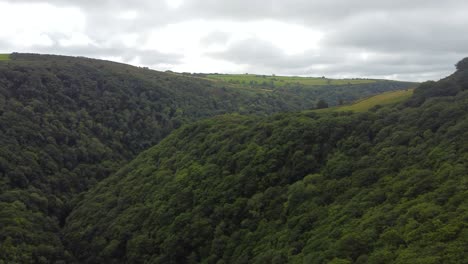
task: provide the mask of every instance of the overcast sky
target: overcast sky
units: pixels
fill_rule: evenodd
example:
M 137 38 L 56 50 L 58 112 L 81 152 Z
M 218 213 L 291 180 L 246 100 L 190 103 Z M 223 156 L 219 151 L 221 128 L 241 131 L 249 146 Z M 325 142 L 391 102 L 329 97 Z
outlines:
M 84 56 L 119 61 L 160 70 L 199 72 L 246 73 L 339 77 L 363 77 L 408 80 L 437 80 L 454 71 L 454 64 L 468 54 L 468 0 L 287 0 L 103 0 L 0 0 L 0 53 L 13 52 L 29 52 Z

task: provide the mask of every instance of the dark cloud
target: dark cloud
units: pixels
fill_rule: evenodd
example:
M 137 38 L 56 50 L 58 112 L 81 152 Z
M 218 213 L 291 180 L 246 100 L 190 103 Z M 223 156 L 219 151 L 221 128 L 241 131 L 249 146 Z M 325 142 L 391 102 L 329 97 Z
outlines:
M 265 1 L 263 0 L 227 0 L 223 1 L 213 0 L 186 0 L 179 11 L 185 16 L 215 17 L 224 19 L 228 18 L 236 20 L 243 19 L 241 20 L 249 19 L 253 20 L 269 18 L 307 23 L 316 23 L 314 22 L 338 24 L 346 18 L 359 16 L 366 13 L 394 13 L 403 11 L 407 12 L 411 12 L 416 15 L 433 10 L 439 10 L 443 12 L 447 10 L 452 12 L 459 8 L 468 7 L 468 3 L 463 0 L 448 0 L 444 1 L 432 0 L 413 0 L 409 1 L 405 0 L 385 0 L 381 1 L 369 0 L 349 1 L 351 0 L 329 0 L 325 1 L 317 0 L 288 0 L 290 1 L 276 0 Z
M 328 37 L 325 41 L 326 45 L 346 46 L 359 47 L 369 49 L 376 51 L 390 51 L 401 52 L 412 51 L 427 52 L 442 51 L 449 52 L 468 53 L 468 26 L 468 16 L 452 14 L 452 17 L 448 18 L 437 13 L 433 12 L 427 12 L 423 15 L 404 12 L 390 15 L 388 14 L 368 14 L 349 20 L 340 27 L 330 32 Z

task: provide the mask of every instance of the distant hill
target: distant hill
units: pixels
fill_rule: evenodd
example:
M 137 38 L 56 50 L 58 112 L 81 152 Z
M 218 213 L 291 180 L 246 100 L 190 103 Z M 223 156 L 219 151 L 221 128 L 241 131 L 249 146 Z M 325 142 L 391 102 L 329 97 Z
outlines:
M 343 102 L 350 103 L 357 100 L 384 92 L 406 89 L 417 84 L 416 83 L 371 79 L 331 79 L 323 77 L 305 77 L 265 75 L 245 74 L 193 74 L 192 76 L 225 83 L 231 87 L 246 90 L 261 91 L 267 93 L 279 94 L 283 96 L 293 94 L 302 98 L 302 99 L 316 104 L 320 100 L 324 100 L 329 106 L 335 106 Z M 307 108 L 313 108 L 317 105 L 309 105 Z
M 279 114 L 268 117 L 248 117 L 237 115 L 220 116 L 181 127 L 154 147 L 142 153 L 138 157 L 84 195 L 65 223 L 64 235 L 67 246 L 78 260 L 85 263 L 373 263 L 466 263 L 468 242 L 468 69 L 459 67 L 455 74 L 438 82 L 427 82 L 417 87 L 409 99 L 396 105 L 386 106 L 362 113 L 336 112 L 321 114 L 311 112 Z
M 262 86 L 274 88 L 277 87 L 289 87 L 301 85 L 305 87 L 333 85 L 350 85 L 374 83 L 383 80 L 365 79 L 331 79 L 323 77 L 310 77 L 288 76 L 265 75 L 247 74 L 208 74 L 204 75 L 200 75 L 210 79 L 219 80 L 234 84 L 242 84 L 243 86 L 254 87 Z

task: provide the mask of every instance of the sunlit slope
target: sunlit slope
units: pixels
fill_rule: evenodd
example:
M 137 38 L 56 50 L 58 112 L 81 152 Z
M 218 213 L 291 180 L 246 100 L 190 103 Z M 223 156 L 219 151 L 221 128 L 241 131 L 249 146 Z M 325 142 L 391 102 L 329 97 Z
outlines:
M 6 61 L 10 60 L 10 54 L 1 54 L 0 52 L 0 61 Z
M 367 111 L 373 107 L 379 105 L 388 105 L 397 103 L 402 102 L 407 99 L 410 98 L 414 91 L 414 89 L 409 89 L 405 90 L 402 90 L 387 92 L 377 95 L 364 99 L 358 101 L 350 105 L 341 106 L 329 108 L 313 110 L 314 112 L 349 111 L 359 112 L 363 112 Z
M 309 86 L 334 85 L 348 85 L 361 84 L 374 83 L 378 80 L 366 79 L 331 79 L 323 77 L 309 77 L 287 76 L 264 75 L 246 74 L 209 74 L 205 76 L 210 79 L 219 80 L 236 84 L 253 85 L 269 85 L 278 87 L 282 87 L 290 85 L 294 85 L 299 84 Z

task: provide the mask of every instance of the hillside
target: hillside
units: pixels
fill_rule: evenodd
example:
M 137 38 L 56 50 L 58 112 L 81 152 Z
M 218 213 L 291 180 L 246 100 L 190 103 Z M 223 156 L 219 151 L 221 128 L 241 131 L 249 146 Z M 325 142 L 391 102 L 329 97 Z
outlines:
M 405 103 L 364 113 L 299 113 L 279 114 L 264 118 L 233 115 L 221 116 L 181 127 L 156 146 L 140 154 L 137 158 L 88 192 L 68 218 L 64 229 L 67 246 L 81 262 L 94 263 L 378 263 L 464 263 L 467 258 L 468 234 L 467 224 L 468 216 L 468 67 L 459 62 L 456 74 L 438 82 L 427 82 L 416 88 L 412 97 Z
M 258 86 L 263 86 L 272 88 L 277 87 L 290 87 L 296 85 L 301 85 L 305 87 L 310 86 L 339 85 L 350 85 L 374 83 L 379 80 L 367 79 L 331 79 L 323 77 L 310 77 L 288 76 L 279 76 L 273 75 L 269 76 L 265 75 L 245 74 L 240 75 L 230 74 L 208 74 L 203 76 L 210 79 L 219 80 L 234 84 L 241 84 L 245 86 L 255 87 Z
M 21 263 L 56 260 L 69 258 L 60 240 L 60 229 L 73 206 L 76 195 L 84 191 L 116 170 L 141 151 L 155 144 L 180 125 L 201 118 L 232 112 L 264 114 L 289 110 L 287 99 L 247 93 L 214 85 L 209 81 L 158 72 L 117 63 L 81 58 L 24 54 L 13 54 L 10 61 L 0 62 L 0 232 L 0 259 Z
M 2 54 L 0 64 L 0 263 L 47 263 L 64 260 L 69 261 L 74 257 L 63 247 L 61 231 L 68 215 L 80 199 L 82 193 L 120 168 L 142 151 L 156 144 L 176 128 L 199 119 L 229 113 L 235 113 L 264 116 L 277 112 L 296 111 L 314 107 L 317 98 L 305 98 L 293 92 L 283 93 L 264 92 L 260 89 L 240 89 L 225 83 L 172 73 L 165 73 L 118 63 L 84 58 L 14 53 L 7 56 Z M 400 88 L 409 84 L 397 82 L 383 82 L 375 86 L 357 87 L 349 90 L 350 97 L 360 96 L 356 91 L 364 90 L 372 94 L 380 91 Z
M 306 77 L 284 76 L 272 76 L 248 74 L 237 75 L 233 74 L 194 74 L 194 76 L 225 83 L 232 87 L 247 90 L 261 91 L 275 94 L 300 96 L 304 100 L 315 103 L 319 100 L 324 100 L 329 106 L 335 106 L 341 103 L 349 103 L 367 97 L 385 92 L 406 89 L 417 84 L 408 82 L 400 82 L 384 80 L 366 79 L 330 79 L 323 77 Z M 310 109 L 315 107 L 315 104 L 311 107 L 305 107 Z
M 368 111 L 374 107 L 395 104 L 400 103 L 410 98 L 413 93 L 414 89 L 407 89 L 405 90 L 401 90 L 386 92 L 366 98 L 359 100 L 356 102 L 349 105 L 345 105 L 319 109 L 309 110 L 317 113 L 350 111 L 357 112 L 363 112 Z
M 10 59 L 10 55 L 8 54 L 0 54 L 0 61 L 8 61 Z

